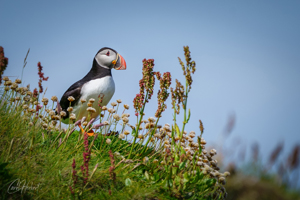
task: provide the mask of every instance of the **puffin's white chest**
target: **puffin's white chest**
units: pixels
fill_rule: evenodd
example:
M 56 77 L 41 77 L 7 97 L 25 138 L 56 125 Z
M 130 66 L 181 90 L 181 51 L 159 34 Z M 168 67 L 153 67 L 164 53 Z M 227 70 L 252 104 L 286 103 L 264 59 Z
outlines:
M 104 99 L 108 100 L 109 101 L 113 95 L 115 91 L 115 85 L 112 77 L 111 76 L 107 76 L 102 78 L 101 78 L 89 81 L 90 82 L 85 83 L 81 89 L 81 98 L 86 99 L 87 101 L 91 98 L 93 98 L 96 100 L 97 100 L 99 95 L 104 95 Z M 106 105 L 108 102 L 105 103 L 105 104 Z M 104 100 L 103 103 L 105 102 Z
M 86 110 L 88 106 L 87 107 L 87 103 L 88 102 L 90 98 L 94 98 L 95 100 L 92 107 L 96 109 L 96 113 L 94 113 L 92 117 L 95 118 L 99 115 L 99 105 L 98 107 L 99 96 L 99 94 L 102 99 L 103 97 L 101 105 L 103 106 L 108 104 L 112 97 L 115 91 L 115 85 L 112 77 L 111 76 L 107 76 L 102 78 L 92 80 L 84 84 L 81 89 L 81 99 L 85 99 L 87 102 L 86 103 L 82 104 L 79 100 L 77 106 L 74 107 L 74 113 L 79 117 L 87 116 L 87 114 L 88 114 Z

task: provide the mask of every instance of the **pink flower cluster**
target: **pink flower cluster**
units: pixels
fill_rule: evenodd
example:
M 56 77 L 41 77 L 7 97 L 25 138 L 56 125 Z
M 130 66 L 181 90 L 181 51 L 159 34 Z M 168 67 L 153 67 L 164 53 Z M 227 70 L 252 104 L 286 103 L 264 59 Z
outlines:
M 44 77 L 44 73 L 42 73 L 42 71 L 43 67 L 42 67 L 40 62 L 39 61 L 37 65 L 38 67 L 38 74 L 40 79 L 39 80 L 39 84 L 38 82 L 39 88 L 39 93 L 42 93 L 43 92 L 42 81 L 47 81 L 49 77 Z

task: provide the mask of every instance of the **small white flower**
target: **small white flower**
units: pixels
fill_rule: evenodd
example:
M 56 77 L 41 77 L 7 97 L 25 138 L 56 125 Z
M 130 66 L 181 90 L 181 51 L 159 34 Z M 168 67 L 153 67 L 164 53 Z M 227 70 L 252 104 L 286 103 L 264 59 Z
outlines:
M 125 137 L 125 135 L 124 134 L 120 134 L 119 137 L 120 139 L 124 139 Z
M 108 108 L 108 112 L 111 113 L 115 113 L 116 111 L 116 110 L 112 108 Z
M 149 158 L 148 157 L 144 157 L 143 160 L 144 163 L 148 163 L 149 162 Z
M 154 121 L 155 123 L 155 118 L 151 117 L 150 118 L 149 116 L 148 121 L 153 123 Z
M 89 101 L 90 103 L 94 103 L 95 101 L 95 99 L 94 98 L 90 98 Z
M 87 111 L 92 113 L 96 113 L 96 109 L 92 107 L 88 107 L 87 110 Z
M 55 102 L 59 99 L 55 96 L 52 96 L 51 99 L 54 103 Z
M 122 120 L 125 124 L 129 122 L 129 121 L 128 117 L 123 117 Z
M 123 132 L 123 134 L 128 135 L 130 134 L 130 131 L 126 130 Z
M 61 111 L 60 114 L 63 118 L 64 117 L 66 116 L 66 112 L 65 111 Z
M 70 119 L 72 120 L 76 120 L 76 115 L 73 113 L 70 114 Z
M 128 104 L 124 104 L 124 108 L 128 110 L 129 109 L 129 105 Z
M 73 107 L 68 107 L 67 110 L 68 112 L 72 112 L 73 111 Z
M 108 140 L 107 138 L 106 143 L 110 145 L 111 144 L 111 140 L 109 138 Z
M 69 96 L 68 99 L 68 101 L 72 102 L 76 99 L 72 96 Z
M 116 121 L 119 121 L 120 120 L 120 116 L 118 114 L 114 114 L 113 117 Z

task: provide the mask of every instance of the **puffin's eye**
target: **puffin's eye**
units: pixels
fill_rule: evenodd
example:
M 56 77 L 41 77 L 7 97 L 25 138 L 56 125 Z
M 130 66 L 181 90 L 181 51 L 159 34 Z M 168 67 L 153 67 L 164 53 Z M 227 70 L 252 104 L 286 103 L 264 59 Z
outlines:
M 108 57 L 110 54 L 109 50 L 106 54 Z

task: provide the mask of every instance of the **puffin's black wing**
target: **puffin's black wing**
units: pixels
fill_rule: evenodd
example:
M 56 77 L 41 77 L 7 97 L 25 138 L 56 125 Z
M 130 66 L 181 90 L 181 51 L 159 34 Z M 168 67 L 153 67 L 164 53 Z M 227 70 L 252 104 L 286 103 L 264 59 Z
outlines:
M 65 117 L 68 117 L 68 114 L 67 109 L 70 105 L 70 103 L 68 99 L 69 96 L 71 96 L 75 98 L 75 101 L 71 102 L 71 105 L 72 107 L 77 104 L 80 99 L 81 95 L 81 89 L 83 85 L 80 80 L 71 86 L 70 87 L 63 95 L 60 101 L 60 105 L 62 109 L 63 110 L 67 112 L 67 116 Z

